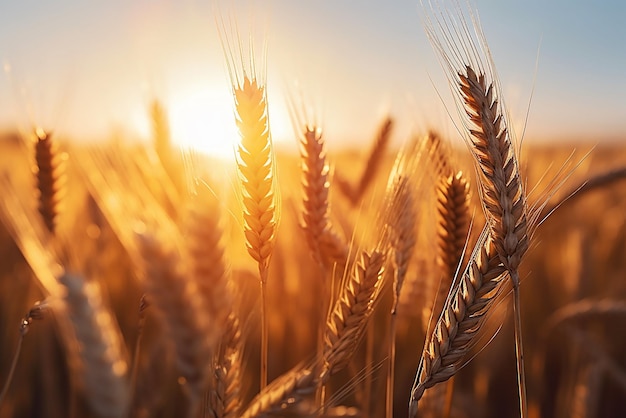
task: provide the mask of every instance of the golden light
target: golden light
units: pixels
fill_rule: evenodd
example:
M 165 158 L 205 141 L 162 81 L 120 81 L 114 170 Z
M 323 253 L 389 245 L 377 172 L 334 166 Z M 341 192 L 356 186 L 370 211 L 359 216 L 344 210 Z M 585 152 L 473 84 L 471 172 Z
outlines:
M 170 97 L 166 104 L 172 139 L 178 145 L 185 148 L 191 148 L 212 157 L 227 158 L 232 158 L 234 154 L 234 148 L 239 140 L 233 110 L 233 98 L 226 89 L 211 89 L 204 86 L 178 91 Z

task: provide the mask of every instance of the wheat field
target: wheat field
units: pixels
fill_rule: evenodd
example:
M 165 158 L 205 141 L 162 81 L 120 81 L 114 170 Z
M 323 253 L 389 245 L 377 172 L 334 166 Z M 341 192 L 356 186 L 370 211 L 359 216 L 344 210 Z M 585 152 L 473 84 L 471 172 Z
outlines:
M 272 142 L 265 81 L 252 62 L 239 62 L 230 54 L 234 117 L 241 139 L 230 161 L 180 149 L 171 139 L 165 103 L 155 101 L 147 112 L 153 127 L 149 144 L 120 136 L 101 143 L 78 142 L 36 127 L 23 134 L 7 132 L 0 137 L 0 336 L 0 417 L 485 417 L 622 417 L 626 387 L 626 276 L 626 147 L 622 144 L 520 144 L 511 129 L 496 71 L 479 28 L 470 36 L 472 20 L 432 9 L 424 23 L 456 98 L 464 144 L 433 130 L 402 138 L 403 147 L 393 145 L 394 115 L 383 118 L 365 149 L 328 152 L 328 144 L 342 139 L 326 137 L 323 124 L 308 115 L 305 103 L 293 103 L 294 140 L 300 153 L 281 152 Z

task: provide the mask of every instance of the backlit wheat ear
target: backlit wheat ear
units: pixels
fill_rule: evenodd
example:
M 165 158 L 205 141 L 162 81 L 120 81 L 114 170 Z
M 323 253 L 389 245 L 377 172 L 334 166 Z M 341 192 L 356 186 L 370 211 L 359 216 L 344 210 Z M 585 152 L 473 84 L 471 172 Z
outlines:
M 244 76 L 243 84 L 235 86 L 234 90 L 236 106 L 237 124 L 241 139 L 237 150 L 239 171 L 242 183 L 242 188 L 244 211 L 244 224 L 247 248 L 249 253 L 258 264 L 262 282 L 266 281 L 277 225 L 277 198 L 275 190 L 275 164 L 272 144 L 269 130 L 265 87 L 259 84 L 258 80 Z
M 177 369 L 184 382 L 184 388 L 189 399 L 188 417 L 194 417 L 197 412 L 209 381 L 212 347 L 217 337 L 210 326 L 207 316 L 203 315 L 202 302 L 196 283 L 189 278 L 179 254 L 166 248 L 153 237 L 145 234 L 137 235 L 143 259 L 143 269 L 145 276 L 146 292 L 151 304 L 159 315 L 169 340 L 173 344 Z
M 463 173 L 460 171 L 449 176 L 441 177 L 437 185 L 437 232 L 436 236 L 437 246 L 437 263 L 441 279 L 433 313 L 433 317 L 438 318 L 456 272 L 461 262 L 469 231 L 470 221 L 470 194 L 469 185 Z
M 336 232 L 330 220 L 329 189 L 329 167 L 326 160 L 326 155 L 321 129 L 307 125 L 300 135 L 300 150 L 302 163 L 304 196 L 303 228 L 306 234 L 307 241 L 315 259 L 327 266 L 337 263 L 341 265 L 347 263 L 348 249 L 346 242 Z
M 57 146 L 50 133 L 46 132 L 42 129 L 38 128 L 35 132 L 36 141 L 35 148 L 36 172 L 37 187 L 39 195 L 38 210 L 49 232 L 55 234 L 58 221 L 59 208 L 64 189 L 65 177 L 64 172 L 65 154 L 60 153 L 57 149 Z
M 125 417 L 128 411 L 129 404 L 127 372 L 128 366 L 121 349 L 122 345 L 122 338 L 114 317 L 103 302 L 98 284 L 94 282 L 87 282 L 81 277 L 70 274 L 65 274 L 58 280 L 65 288 L 65 295 L 55 306 L 66 320 L 60 322 L 68 328 L 62 328 L 62 335 L 68 351 L 69 362 L 90 407 L 100 417 Z
M 438 319 L 431 334 L 427 338 L 411 393 L 409 412 L 409 417 L 415 417 L 417 413 L 417 405 L 425 390 L 452 377 L 467 361 L 471 350 L 480 340 L 482 328 L 492 306 L 502 292 L 506 276 L 506 270 L 502 264 L 492 239 L 485 229 L 476 245 L 470 262 L 446 301 L 441 315 Z

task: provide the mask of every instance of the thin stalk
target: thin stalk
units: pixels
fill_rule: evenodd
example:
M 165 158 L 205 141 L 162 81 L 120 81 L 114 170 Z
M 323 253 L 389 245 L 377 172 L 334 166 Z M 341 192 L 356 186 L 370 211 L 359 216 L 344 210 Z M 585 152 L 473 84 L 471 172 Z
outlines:
M 525 375 L 522 332 L 521 317 L 521 306 L 519 286 L 519 278 L 517 270 L 510 275 L 513 282 L 514 304 L 514 319 L 515 341 L 517 368 L 518 387 L 519 391 L 520 413 L 520 418 L 527 418 L 528 414 L 527 405 L 527 395 Z
M 329 288 L 328 282 L 330 278 L 327 273 L 327 271 L 323 263 L 319 262 L 320 270 L 320 277 L 323 278 L 320 291 L 321 292 L 320 303 L 320 317 L 318 329 L 317 348 L 316 354 L 319 359 L 323 358 L 324 346 L 324 337 L 327 319 L 329 315 L 329 307 L 331 298 Z M 326 390 L 326 386 L 324 382 L 320 382 L 316 391 L 316 395 L 315 399 L 318 410 L 325 414 L 324 402 L 325 404 Z
M 268 335 L 269 331 L 267 317 L 267 299 L 266 295 L 267 291 L 266 281 L 267 277 L 267 270 L 265 269 L 260 270 L 261 279 L 260 283 L 261 297 L 261 331 L 260 376 L 260 388 L 261 392 L 267 385 L 268 375 Z
M 13 378 L 19 358 L 23 341 L 25 336 L 28 332 L 31 324 L 33 320 L 43 318 L 44 313 L 47 309 L 48 305 L 46 301 L 41 302 L 36 302 L 26 315 L 21 321 L 19 332 L 20 333 L 16 349 L 5 384 L 0 394 L 0 409 L 7 393 Z
M 6 382 L 0 394 L 0 408 L 7 393 L 14 374 L 21 351 L 21 348 L 25 333 L 20 333 L 20 337 L 19 337 L 16 349 L 10 368 L 7 378 Z
M 131 402 L 132 402 L 136 388 L 136 384 L 138 372 L 138 366 L 142 340 L 144 324 L 145 324 L 145 310 L 148 305 L 144 294 L 140 300 L 139 314 L 139 318 L 137 328 L 137 337 L 136 341 L 132 360 L 132 364 L 130 384 L 131 395 L 130 398 Z
M 393 405 L 394 401 L 393 397 L 394 391 L 395 367 L 395 356 L 396 346 L 395 341 L 397 321 L 397 311 L 395 308 L 391 314 L 390 328 L 389 333 L 389 356 L 386 391 L 386 418 L 393 418 Z
M 373 324 L 371 324 L 367 329 L 365 362 L 366 360 L 365 369 L 365 385 L 363 407 L 363 418 L 369 418 L 371 414 L 370 408 L 371 404 L 373 379 L 373 354 L 375 339 Z

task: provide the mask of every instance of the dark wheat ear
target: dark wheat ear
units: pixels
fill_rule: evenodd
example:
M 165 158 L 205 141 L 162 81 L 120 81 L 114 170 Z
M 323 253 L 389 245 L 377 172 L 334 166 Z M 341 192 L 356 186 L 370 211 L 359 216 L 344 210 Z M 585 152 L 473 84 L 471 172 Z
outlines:
M 65 184 L 65 163 L 66 155 L 58 151 L 57 143 L 52 138 L 52 134 L 43 130 L 38 127 L 35 131 L 36 142 L 35 147 L 36 177 L 38 196 L 38 210 L 49 232 L 54 235 L 56 231 L 61 202 Z
M 357 206 L 362 200 L 369 187 L 371 186 L 379 172 L 382 164 L 385 159 L 386 151 L 389 145 L 392 130 L 394 123 L 392 117 L 386 117 L 380 127 L 365 164 L 365 167 L 355 186 L 350 183 L 338 173 L 335 174 L 335 182 L 340 190 L 348 199 L 353 206 Z
M 471 219 L 470 212 L 470 204 L 471 196 L 468 182 L 462 171 L 458 171 L 457 173 L 440 177 L 437 185 L 436 196 L 437 214 L 437 229 L 436 233 L 437 251 L 436 260 L 440 277 L 439 291 L 436 300 L 433 317 L 437 318 L 440 313 L 457 271 L 461 264 L 469 232 Z

